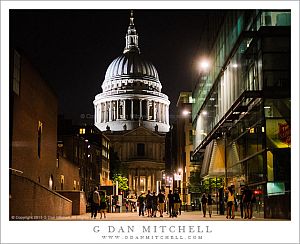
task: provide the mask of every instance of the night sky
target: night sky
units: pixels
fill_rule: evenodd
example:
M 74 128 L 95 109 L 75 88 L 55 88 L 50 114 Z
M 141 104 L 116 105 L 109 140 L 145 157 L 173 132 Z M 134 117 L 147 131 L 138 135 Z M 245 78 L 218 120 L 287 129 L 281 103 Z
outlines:
M 10 10 L 10 43 L 12 47 L 16 47 L 22 50 L 54 90 L 59 98 L 59 112 L 64 114 L 65 118 L 70 118 L 79 123 L 81 114 L 94 114 L 93 100 L 95 96 L 102 91 L 101 87 L 107 67 L 117 57 L 122 54 L 125 44 L 125 36 L 129 22 L 130 10 Z M 170 104 L 170 119 L 176 113 L 176 104 L 180 91 L 192 91 L 193 85 L 197 76 L 196 61 L 206 51 L 201 48 L 202 35 L 206 25 L 206 16 L 212 12 L 205 10 L 134 10 L 134 21 L 139 38 L 139 47 L 145 59 L 153 63 L 157 70 L 163 87 L 162 92 L 169 96 Z

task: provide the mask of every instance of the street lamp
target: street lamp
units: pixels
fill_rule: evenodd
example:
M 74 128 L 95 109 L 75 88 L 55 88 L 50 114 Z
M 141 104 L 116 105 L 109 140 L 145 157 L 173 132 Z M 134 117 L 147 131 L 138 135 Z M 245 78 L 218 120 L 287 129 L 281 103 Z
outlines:
M 200 68 L 203 70 L 207 70 L 210 66 L 210 64 L 208 60 L 206 59 L 204 59 L 200 61 Z
M 182 197 L 183 195 L 183 172 L 182 168 L 179 168 L 178 171 L 178 185 L 180 189 L 180 193 Z
M 183 116 L 189 116 L 187 115 L 191 114 L 191 112 L 187 110 L 183 110 L 182 113 Z

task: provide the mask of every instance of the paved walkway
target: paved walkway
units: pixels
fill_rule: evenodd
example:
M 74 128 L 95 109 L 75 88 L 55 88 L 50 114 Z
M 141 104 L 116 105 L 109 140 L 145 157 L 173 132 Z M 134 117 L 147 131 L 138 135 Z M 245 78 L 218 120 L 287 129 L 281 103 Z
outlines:
M 101 221 L 157 221 L 250 221 L 275 220 L 273 219 L 265 219 L 261 217 L 255 217 L 251 219 L 243 219 L 238 215 L 233 219 L 226 219 L 226 215 L 221 215 L 213 214 L 211 218 L 209 216 L 203 217 L 203 213 L 200 211 L 191 211 L 187 212 L 184 212 L 176 218 L 170 218 L 165 212 L 163 217 L 156 217 L 138 216 L 137 212 L 133 212 L 124 213 L 126 212 L 118 213 L 106 213 L 106 218 L 102 218 Z M 100 214 L 98 214 L 96 219 L 92 219 L 90 212 L 82 215 L 75 215 L 68 217 L 59 217 L 52 220 L 62 220 L 67 221 L 65 220 L 94 221 L 100 221 Z M 159 214 L 156 215 L 159 216 Z

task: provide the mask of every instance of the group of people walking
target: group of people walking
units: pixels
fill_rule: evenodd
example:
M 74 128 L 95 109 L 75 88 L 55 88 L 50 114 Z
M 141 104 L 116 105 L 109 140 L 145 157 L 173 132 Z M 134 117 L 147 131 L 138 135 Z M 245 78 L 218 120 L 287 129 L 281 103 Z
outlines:
M 251 219 L 253 216 L 253 204 L 257 203 L 256 202 L 256 198 L 255 194 L 248 186 L 244 186 L 241 191 L 242 193 L 241 213 L 241 218 L 247 219 Z
M 251 219 L 253 216 L 253 205 L 256 201 L 256 196 L 248 186 L 242 186 L 241 189 L 241 197 L 239 205 L 240 208 L 241 218 L 247 219 Z M 229 218 L 234 219 L 235 217 L 235 213 L 237 206 L 237 201 L 235 197 L 233 187 L 228 187 L 227 206 L 227 213 L 226 218 Z
M 181 201 L 180 196 L 176 188 L 174 194 L 171 189 L 166 197 L 161 189 L 158 194 L 149 190 L 147 194 L 143 192 L 140 195 L 137 200 L 137 204 L 139 216 L 158 217 L 164 217 L 164 211 L 171 217 L 177 217 L 181 212 Z M 98 191 L 98 187 L 95 187 L 93 192 L 91 192 L 88 199 L 91 207 L 91 218 L 96 219 L 98 211 L 100 214 L 100 220 L 102 217 L 106 218 L 106 214 L 108 203 L 104 192 Z M 241 214 L 241 218 L 247 219 L 251 219 L 253 216 L 253 205 L 256 201 L 255 195 L 252 191 L 248 186 L 243 186 L 241 189 L 240 208 Z M 235 218 L 235 212 L 237 208 L 237 200 L 235 196 L 233 187 L 228 187 L 226 191 L 226 195 L 225 200 L 227 202 L 226 211 L 226 218 L 233 219 Z M 201 202 L 203 217 L 206 217 L 207 210 L 210 218 L 212 217 L 212 206 L 215 202 L 213 199 L 211 194 L 207 194 L 203 193 L 201 198 Z M 129 201 L 126 201 L 126 212 L 128 212 L 128 205 Z M 133 212 L 136 208 L 134 203 Z
M 256 201 L 256 199 L 255 195 L 252 191 L 248 186 L 243 186 L 241 189 L 241 196 L 239 205 L 241 213 L 241 218 L 247 219 L 251 219 L 253 216 L 253 205 Z M 232 186 L 229 186 L 226 191 L 225 202 L 227 203 L 226 210 L 226 218 L 229 219 L 234 219 L 238 204 L 237 205 L 237 200 L 235 196 L 234 190 Z M 207 209 L 210 218 L 212 215 L 212 206 L 215 201 L 212 198 L 211 194 L 205 195 L 207 194 L 203 193 L 201 199 L 201 203 L 202 207 L 203 217 L 206 217 Z
M 150 217 L 157 217 L 157 211 L 159 211 L 160 217 L 163 217 L 163 214 L 165 206 L 165 196 L 161 190 L 160 190 L 158 196 L 155 191 L 152 194 L 150 190 L 148 190 L 148 194 L 146 196 L 144 192 L 140 193 L 142 194 L 137 199 L 139 211 L 139 216 L 144 216 L 146 211 L 147 216 Z
M 206 217 L 206 213 L 208 208 L 209 217 L 213 216 L 212 215 L 212 205 L 214 201 L 213 200 L 211 194 L 208 194 L 206 198 L 206 196 L 205 192 L 202 196 L 201 200 L 203 215 L 203 217 Z
M 173 194 L 171 189 L 169 193 L 166 198 L 165 194 L 160 190 L 158 195 L 157 196 L 155 190 L 152 194 L 150 190 L 148 190 L 147 196 L 143 191 L 141 194 L 138 198 L 137 200 L 139 209 L 139 216 L 145 216 L 145 214 L 149 217 L 157 217 L 159 213 L 159 217 L 163 217 L 164 212 L 165 212 L 169 213 L 169 217 L 177 217 L 177 216 L 180 212 L 181 200 L 178 191 L 177 191 Z

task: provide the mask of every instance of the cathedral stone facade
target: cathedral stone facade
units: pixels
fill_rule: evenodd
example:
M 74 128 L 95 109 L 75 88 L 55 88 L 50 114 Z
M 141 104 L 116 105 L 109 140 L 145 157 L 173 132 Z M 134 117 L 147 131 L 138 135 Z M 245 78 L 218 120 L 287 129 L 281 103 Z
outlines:
M 169 131 L 169 108 L 170 102 L 167 96 L 161 92 L 162 86 L 159 79 L 158 73 L 153 64 L 147 61 L 142 57 L 138 43 L 138 35 L 135 28 L 132 12 L 126 38 L 126 44 L 122 55 L 113 60 L 106 72 L 102 87 L 103 92 L 96 95 L 94 102 L 95 112 L 95 125 L 102 131 L 106 131 L 107 136 L 111 139 L 112 146 L 117 153 L 121 161 L 128 169 L 129 189 L 138 194 L 142 191 L 152 190 L 157 190 L 161 181 L 162 170 L 165 168 L 164 156 L 165 158 L 165 133 Z

